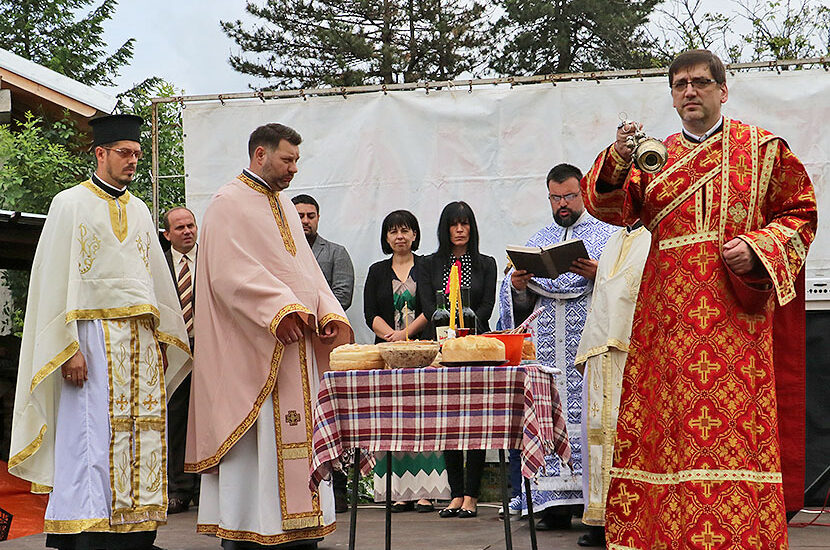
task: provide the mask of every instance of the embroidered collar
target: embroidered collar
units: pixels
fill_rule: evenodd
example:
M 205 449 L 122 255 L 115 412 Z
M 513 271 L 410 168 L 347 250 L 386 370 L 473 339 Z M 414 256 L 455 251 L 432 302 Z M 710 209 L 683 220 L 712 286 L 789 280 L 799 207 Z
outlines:
M 265 188 L 265 190 L 269 192 L 273 192 L 273 190 L 269 184 L 268 186 L 267 182 L 259 176 L 255 174 L 248 169 L 243 167 L 242 173 L 251 180 L 256 183 Z

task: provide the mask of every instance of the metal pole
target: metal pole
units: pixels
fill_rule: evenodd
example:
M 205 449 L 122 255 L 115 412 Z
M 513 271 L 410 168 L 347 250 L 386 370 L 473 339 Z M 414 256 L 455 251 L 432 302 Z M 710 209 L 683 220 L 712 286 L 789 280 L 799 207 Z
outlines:
M 152 112 L 152 142 L 151 149 L 152 163 L 151 167 L 152 185 L 152 209 L 153 221 L 157 229 L 159 225 L 159 170 L 158 147 L 158 103 L 153 102 L 151 106 Z
M 506 550 L 513 550 L 512 541 L 511 522 L 510 517 L 509 502 L 507 484 L 507 469 L 505 463 L 505 453 L 503 448 L 498 450 L 499 457 L 501 493 L 505 538 L 505 544 Z
M 353 475 L 351 492 L 352 496 L 350 519 L 349 543 L 348 550 L 355 550 L 357 514 L 358 492 L 358 486 L 360 478 L 360 448 L 354 447 Z

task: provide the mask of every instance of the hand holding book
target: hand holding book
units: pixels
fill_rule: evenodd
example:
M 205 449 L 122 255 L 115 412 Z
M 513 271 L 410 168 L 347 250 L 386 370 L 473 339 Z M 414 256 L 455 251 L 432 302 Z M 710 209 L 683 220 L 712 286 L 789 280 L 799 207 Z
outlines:
M 560 242 L 544 247 L 506 246 L 507 254 L 517 271 L 521 271 L 525 273 L 518 273 L 515 280 L 511 279 L 516 289 L 522 289 L 514 283 L 526 285 L 531 276 L 555 279 L 561 274 L 570 271 L 591 278 L 595 275 L 595 262 L 591 260 L 581 239 L 574 239 Z

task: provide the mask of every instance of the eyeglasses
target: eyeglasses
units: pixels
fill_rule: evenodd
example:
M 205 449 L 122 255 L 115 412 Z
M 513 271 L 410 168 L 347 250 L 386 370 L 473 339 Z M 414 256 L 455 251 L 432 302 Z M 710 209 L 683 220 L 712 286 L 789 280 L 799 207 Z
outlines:
M 116 152 L 121 158 L 128 158 L 134 156 L 137 160 L 141 160 L 143 157 L 143 152 L 140 150 L 136 150 L 125 148 L 118 148 L 102 147 L 107 150 Z
M 557 203 L 564 200 L 569 203 L 580 195 L 577 193 L 567 193 L 569 194 L 561 195 L 553 194 L 549 194 L 549 199 Z
M 716 80 L 708 78 L 695 78 L 690 81 L 683 79 L 675 81 L 669 86 L 676 92 L 684 92 L 687 88 L 690 83 L 694 89 L 701 90 L 707 88 L 711 84 L 716 82 Z

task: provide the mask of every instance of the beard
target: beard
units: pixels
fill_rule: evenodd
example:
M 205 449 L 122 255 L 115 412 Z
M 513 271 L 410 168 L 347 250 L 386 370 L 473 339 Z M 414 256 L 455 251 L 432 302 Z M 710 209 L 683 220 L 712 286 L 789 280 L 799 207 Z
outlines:
M 554 219 L 557 224 L 563 227 L 568 227 L 574 224 L 577 220 L 579 216 L 576 212 L 569 208 L 562 209 L 558 209 L 553 212 Z M 563 210 L 567 211 L 567 214 L 563 216 L 563 215 L 559 212 Z

